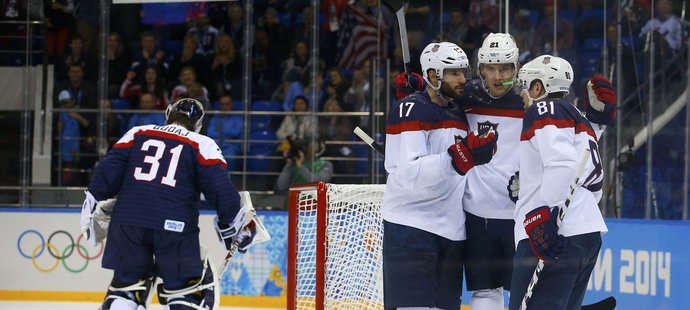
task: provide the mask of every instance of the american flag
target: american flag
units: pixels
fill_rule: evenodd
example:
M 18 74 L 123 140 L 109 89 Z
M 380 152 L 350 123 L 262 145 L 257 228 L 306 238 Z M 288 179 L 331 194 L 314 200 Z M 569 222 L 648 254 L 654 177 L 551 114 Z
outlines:
M 381 42 L 378 41 L 378 36 L 377 19 L 372 16 L 367 14 L 354 5 L 349 4 L 343 9 L 342 22 L 342 27 L 339 33 L 339 38 L 337 44 L 339 68 L 357 68 L 366 60 L 377 56 L 377 52 L 379 48 L 383 51 L 385 39 L 385 33 L 382 33 Z

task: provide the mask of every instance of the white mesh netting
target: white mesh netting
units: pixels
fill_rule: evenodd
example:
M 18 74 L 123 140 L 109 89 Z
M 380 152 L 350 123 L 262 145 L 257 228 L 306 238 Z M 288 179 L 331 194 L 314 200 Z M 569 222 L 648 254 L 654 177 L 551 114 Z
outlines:
M 325 287 L 324 309 L 383 309 L 382 252 L 383 228 L 380 210 L 383 199 L 384 185 L 345 185 L 327 184 L 327 212 L 326 236 Z M 297 279 L 296 284 L 295 309 L 316 309 L 316 256 L 317 212 L 322 208 L 317 208 L 316 189 L 300 192 L 297 205 L 298 211 L 296 270 Z

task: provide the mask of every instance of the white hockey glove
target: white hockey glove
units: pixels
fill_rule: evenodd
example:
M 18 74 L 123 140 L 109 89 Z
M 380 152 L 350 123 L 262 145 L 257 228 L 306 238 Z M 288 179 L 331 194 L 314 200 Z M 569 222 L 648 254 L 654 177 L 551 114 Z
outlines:
M 515 203 L 516 203 L 519 197 L 518 198 L 520 184 L 519 183 L 519 171 L 517 171 L 514 175 L 510 177 L 507 188 L 509 194 L 509 198 Z
M 259 219 L 253 206 L 248 192 L 240 191 L 241 203 L 241 208 L 231 224 L 226 224 L 218 222 L 218 217 L 214 220 L 216 231 L 218 232 L 219 240 L 224 243 L 226 250 L 233 252 L 237 250 L 244 254 L 250 246 L 268 241 L 271 237 Z
M 89 191 L 85 191 L 86 196 L 82 206 L 80 221 L 81 230 L 88 243 L 93 246 L 96 246 L 107 237 L 107 233 L 111 217 L 112 210 L 117 199 L 113 198 L 97 202 L 94 196 Z

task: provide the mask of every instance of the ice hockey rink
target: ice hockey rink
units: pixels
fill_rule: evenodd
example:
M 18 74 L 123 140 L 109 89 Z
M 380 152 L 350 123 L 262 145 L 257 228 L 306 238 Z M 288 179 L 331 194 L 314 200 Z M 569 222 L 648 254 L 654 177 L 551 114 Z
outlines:
M 100 305 L 99 303 L 85 302 L 39 302 L 17 301 L 0 301 L 0 309 L 5 310 L 44 310 L 48 309 L 55 310 L 92 310 L 97 309 Z M 254 309 L 277 310 L 279 308 L 253 308 L 231 307 L 220 307 L 219 310 L 250 310 Z M 162 306 L 156 304 L 149 307 L 152 310 L 161 310 L 166 309 Z

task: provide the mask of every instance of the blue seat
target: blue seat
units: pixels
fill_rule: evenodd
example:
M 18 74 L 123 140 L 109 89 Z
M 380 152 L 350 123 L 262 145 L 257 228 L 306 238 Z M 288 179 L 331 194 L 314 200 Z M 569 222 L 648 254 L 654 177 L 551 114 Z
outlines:
M 601 20 L 604 20 L 604 10 L 602 9 L 590 9 L 586 10 L 583 10 L 580 14 L 578 18 L 578 24 L 589 18 L 593 17 L 597 18 Z M 611 10 L 608 10 L 609 15 Z
M 247 169 L 250 171 L 259 171 L 266 172 L 270 167 L 271 159 L 267 158 L 260 158 L 266 156 L 271 156 L 275 151 L 277 146 L 276 143 L 277 138 L 275 132 L 268 130 L 261 131 L 255 131 L 250 134 L 250 142 L 248 156 L 259 156 L 259 158 L 247 158 Z
M 130 108 L 130 104 L 129 100 L 121 98 L 114 98 L 116 99 L 111 99 L 111 105 L 112 109 L 128 109 Z
M 271 116 L 267 115 L 252 115 L 250 118 L 250 128 L 251 132 L 260 131 L 266 131 L 271 129 L 271 123 L 272 119 Z
M 576 15 L 577 15 L 576 11 L 572 10 L 560 10 L 558 14 L 559 16 L 560 17 L 568 21 L 572 24 L 575 25 L 576 19 Z
M 256 101 L 252 103 L 252 111 L 282 111 L 282 103 L 281 103 L 277 101 Z
M 602 38 L 586 38 L 583 45 L 583 50 L 592 51 L 600 51 L 604 45 L 604 39 Z
M 180 55 L 183 47 L 183 42 L 179 40 L 165 40 L 163 44 L 163 50 L 169 53 L 175 54 L 176 55 Z

